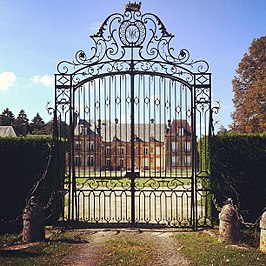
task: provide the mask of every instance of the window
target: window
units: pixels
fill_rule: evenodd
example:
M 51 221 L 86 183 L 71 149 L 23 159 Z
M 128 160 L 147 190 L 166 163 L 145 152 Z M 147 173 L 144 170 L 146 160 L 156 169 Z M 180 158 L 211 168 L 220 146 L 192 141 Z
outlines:
M 149 158 L 144 158 L 144 168 L 148 168 L 149 166 Z
M 178 166 L 179 165 L 178 156 L 172 156 L 172 166 Z
M 191 156 L 186 156 L 185 161 L 185 166 L 186 166 L 190 167 L 191 165 Z
M 149 148 L 148 147 L 144 147 L 144 154 L 148 154 L 149 152 Z
M 159 155 L 161 154 L 161 147 L 156 147 L 156 154 Z
M 111 147 L 106 147 L 106 154 L 111 154 Z
M 184 129 L 182 128 L 178 128 L 178 135 L 180 136 L 184 135 Z
M 122 159 L 120 159 L 120 167 L 123 167 L 124 165 L 124 160 Z
M 111 160 L 112 159 L 108 158 L 106 160 L 106 166 L 109 167 L 111 166 Z
M 191 150 L 191 142 L 186 142 L 185 145 L 186 145 L 185 148 L 186 152 L 190 152 Z
M 86 134 L 86 131 L 84 126 L 81 126 L 81 134 L 84 135 Z
M 89 156 L 88 158 L 87 165 L 89 166 L 93 166 L 94 164 L 94 157 L 93 156 Z
M 89 142 L 88 145 L 88 151 L 94 151 L 94 146 L 95 148 L 94 142 Z
M 124 147 L 120 147 L 120 154 L 123 155 L 124 153 Z
M 178 143 L 176 142 L 172 142 L 171 145 L 171 150 L 174 152 L 178 151 Z
M 76 166 L 80 166 L 81 164 L 81 157 L 80 156 L 76 156 L 75 159 L 75 164 Z
M 79 141 L 75 143 L 75 149 L 77 150 L 81 150 L 81 141 L 80 143 Z

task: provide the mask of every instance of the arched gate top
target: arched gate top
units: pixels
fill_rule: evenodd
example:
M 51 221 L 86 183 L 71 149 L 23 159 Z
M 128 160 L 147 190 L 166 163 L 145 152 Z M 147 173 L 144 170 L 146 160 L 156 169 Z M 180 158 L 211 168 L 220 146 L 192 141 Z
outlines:
M 141 14 L 140 9 L 141 4 L 129 3 L 125 5 L 125 10 L 124 14 L 116 13 L 107 17 L 96 34 L 89 36 L 94 40 L 94 45 L 91 49 L 91 57 L 83 50 L 77 51 L 72 62 L 66 61 L 60 62 L 57 67 L 59 74 L 73 74 L 73 81 L 77 84 L 82 80 L 107 74 L 126 73 L 139 73 L 155 75 L 170 76 L 191 84 L 195 81 L 194 72 L 201 75 L 207 74 L 209 67 L 208 63 L 203 60 L 192 61 L 188 49 L 181 49 L 175 57 L 175 49 L 169 44 L 175 35 L 169 33 L 160 18 L 153 14 L 149 13 Z

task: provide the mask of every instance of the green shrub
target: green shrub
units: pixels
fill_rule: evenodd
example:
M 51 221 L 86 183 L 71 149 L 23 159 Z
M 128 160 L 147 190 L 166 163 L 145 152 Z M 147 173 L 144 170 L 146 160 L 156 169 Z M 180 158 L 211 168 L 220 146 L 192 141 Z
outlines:
M 39 197 L 42 202 L 46 204 L 53 190 L 59 190 L 62 185 L 62 176 L 55 176 L 55 173 L 59 171 L 54 168 L 56 156 L 52 152 L 52 140 L 48 138 L 0 138 L 0 180 L 1 184 L 0 189 L 0 219 L 5 226 L 6 230 L 13 230 L 13 225 L 9 221 L 17 218 L 21 213 L 26 204 L 27 199 L 30 197 L 30 192 L 34 191 L 34 195 Z M 47 169 L 47 175 L 44 175 Z M 50 155 L 52 159 L 49 161 Z M 38 186 L 36 183 L 40 181 Z
M 225 135 L 219 135 L 214 137 L 211 150 L 212 162 L 211 170 L 213 191 L 220 205 L 228 198 L 233 198 L 235 204 L 239 204 L 240 209 L 245 220 L 254 221 L 261 215 L 262 211 L 266 204 L 266 176 L 265 172 L 266 168 L 266 135 L 245 135 L 227 134 Z

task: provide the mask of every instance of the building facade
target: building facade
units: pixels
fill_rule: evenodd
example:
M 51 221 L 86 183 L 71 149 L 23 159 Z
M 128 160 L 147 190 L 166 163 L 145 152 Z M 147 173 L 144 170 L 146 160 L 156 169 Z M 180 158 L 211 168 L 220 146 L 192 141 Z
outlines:
M 167 171 L 174 171 L 179 170 L 183 168 L 184 169 L 190 170 L 192 166 L 192 139 L 191 128 L 186 120 L 173 120 L 165 136 L 165 152 L 166 164 L 165 166 Z
M 182 169 L 191 169 L 192 163 L 192 148 L 191 128 L 189 124 L 186 120 L 174 120 L 168 124 L 168 128 L 163 125 L 139 125 L 135 132 L 139 133 L 134 136 L 134 152 L 132 149 L 130 138 L 130 126 L 125 124 L 119 124 L 107 122 L 103 123 L 99 126 L 94 125 L 85 120 L 80 120 L 74 131 L 74 151 L 73 162 L 69 161 L 71 156 L 67 155 L 67 166 L 72 163 L 78 168 L 91 171 L 96 171 L 105 170 L 110 171 L 119 170 L 126 171 L 132 169 L 132 156 L 134 159 L 134 169 L 137 171 L 176 171 Z

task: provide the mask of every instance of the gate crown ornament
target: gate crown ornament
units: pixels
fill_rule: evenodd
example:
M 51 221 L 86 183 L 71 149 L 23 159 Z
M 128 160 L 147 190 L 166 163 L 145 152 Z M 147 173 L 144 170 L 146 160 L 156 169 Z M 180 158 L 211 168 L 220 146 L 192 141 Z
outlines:
M 138 2 L 131 3 L 129 0 L 129 3 L 125 4 L 125 11 L 132 11 L 137 12 L 135 11 L 140 11 L 141 6 L 141 2 L 137 3 Z

